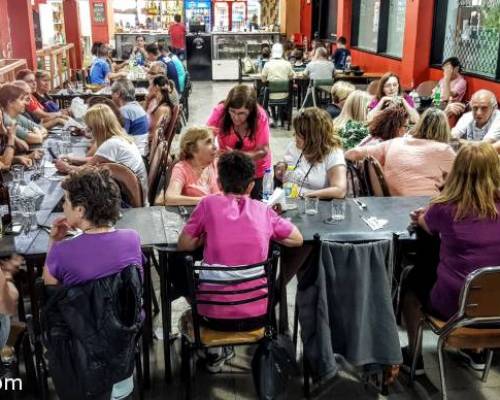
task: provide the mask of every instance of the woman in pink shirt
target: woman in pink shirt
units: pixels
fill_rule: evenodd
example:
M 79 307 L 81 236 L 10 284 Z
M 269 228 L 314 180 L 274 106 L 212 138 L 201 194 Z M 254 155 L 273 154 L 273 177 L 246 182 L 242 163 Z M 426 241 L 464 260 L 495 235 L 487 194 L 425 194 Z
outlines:
M 191 127 L 184 134 L 181 140 L 180 147 L 180 160 L 173 168 L 168 187 L 165 192 L 162 191 L 156 198 L 155 204 L 168 205 L 194 205 L 198 204 L 202 197 L 211 194 L 215 194 L 220 192 L 217 180 L 216 157 L 216 148 L 214 144 L 212 132 L 209 128 L 201 127 Z
M 443 73 L 443 78 L 439 82 L 442 101 L 447 102 L 449 101 L 454 102 L 461 102 L 466 92 L 467 87 L 467 83 L 463 76 L 460 73 L 462 68 L 460 61 L 457 57 L 450 57 L 444 61 L 442 65 Z
M 355 161 L 371 156 L 377 159 L 383 167 L 384 176 L 392 196 L 432 196 L 438 194 L 446 176 L 451 169 L 455 158 L 455 153 L 448 143 L 450 136 L 450 129 L 448 125 L 446 115 L 440 109 L 430 108 L 423 115 L 412 136 L 395 138 L 372 146 L 357 147 L 346 152 L 345 157 L 350 160 Z
M 252 198 L 261 199 L 262 195 L 262 179 L 266 169 L 271 168 L 271 154 L 269 146 L 270 134 L 268 114 L 257 103 L 257 95 L 254 89 L 245 85 L 237 85 L 231 89 L 225 101 L 217 105 L 213 110 L 206 124 L 213 128 L 221 151 L 236 150 L 242 151 L 254 161 L 256 169 L 254 189 L 251 194 Z

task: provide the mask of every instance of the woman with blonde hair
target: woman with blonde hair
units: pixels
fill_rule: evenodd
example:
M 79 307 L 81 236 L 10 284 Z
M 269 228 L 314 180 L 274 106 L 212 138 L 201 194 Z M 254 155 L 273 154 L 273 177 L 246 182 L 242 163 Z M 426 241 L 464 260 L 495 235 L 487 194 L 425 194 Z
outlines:
M 212 131 L 206 127 L 191 127 L 183 134 L 180 144 L 180 160 L 173 168 L 168 187 L 165 192 L 162 191 L 157 197 L 155 203 L 165 205 L 196 205 L 206 195 L 219 193 L 220 191 L 217 179 L 216 157 L 217 151 L 214 142 Z
M 355 86 L 349 82 L 343 81 L 338 81 L 333 84 L 331 89 L 331 93 L 332 103 L 327 106 L 326 110 L 330 115 L 332 119 L 337 118 L 340 114 L 345 103 L 350 94 L 355 91 Z
M 147 175 L 144 163 L 139 150 L 133 139 L 124 130 L 111 108 L 104 104 L 98 104 L 89 108 L 84 118 L 85 123 L 93 138 L 97 149 L 94 155 L 90 159 L 74 157 L 69 155 L 63 155 L 59 157 L 55 164 L 59 172 L 64 173 L 68 173 L 79 168 L 83 165 L 95 165 L 103 163 L 112 162 L 118 163 L 127 167 L 137 175 L 141 183 L 145 196 L 147 193 Z
M 368 105 L 371 100 L 370 96 L 365 91 L 355 90 L 349 94 L 343 106 L 340 114 L 333 122 L 335 132 L 342 138 L 345 150 L 353 147 L 370 134 L 367 125 Z
M 335 134 L 331 118 L 326 111 L 314 107 L 304 109 L 294 118 L 295 142 L 290 143 L 285 153 L 284 160 L 287 165 L 295 167 L 292 180 L 299 188 L 299 194 L 311 197 L 326 198 L 344 198 L 346 193 L 346 170 L 345 161 L 342 149 L 342 142 L 339 136 Z
M 490 143 L 484 142 L 469 142 L 460 149 L 440 194 L 432 199 L 427 209 L 418 209 L 411 214 L 413 222 L 429 234 L 439 236 L 441 240 L 436 282 L 429 282 L 429 269 L 416 269 L 415 273 L 410 274 L 408 281 L 409 287 L 403 299 L 403 312 L 410 341 L 409 354 L 414 352 L 417 328 L 421 317 L 422 305 L 432 314 L 441 319 L 448 320 L 456 313 L 459 303 L 459 296 L 467 275 L 479 268 L 498 265 L 500 258 L 500 163 L 498 155 Z M 467 358 L 473 368 L 478 369 L 484 368 L 484 362 L 477 362 L 482 354 L 461 350 L 462 354 Z M 423 364 L 420 359 L 420 373 L 423 369 Z
M 355 161 L 361 160 L 369 156 L 375 157 L 382 166 L 387 184 L 392 196 L 413 196 L 436 195 L 442 185 L 444 178 L 451 169 L 456 154 L 448 143 L 450 136 L 450 129 L 448 125 L 446 115 L 440 110 L 432 108 L 426 111 L 421 118 L 416 128 L 413 136 L 393 138 L 374 145 L 355 148 L 347 151 L 345 155 L 348 160 Z

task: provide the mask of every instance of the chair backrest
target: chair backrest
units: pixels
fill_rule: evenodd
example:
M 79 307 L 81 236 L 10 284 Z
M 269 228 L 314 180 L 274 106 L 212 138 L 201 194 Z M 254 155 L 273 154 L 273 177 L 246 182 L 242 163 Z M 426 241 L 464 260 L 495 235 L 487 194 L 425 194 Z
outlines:
M 289 93 L 290 85 L 291 80 L 272 80 L 266 82 L 267 86 L 268 89 L 270 93 Z
M 437 81 L 432 80 L 428 80 L 421 83 L 420 83 L 416 89 L 416 91 L 420 97 L 430 97 L 432 94 L 433 89 L 437 86 Z
M 363 166 L 366 177 L 366 179 L 370 186 L 370 191 L 372 196 L 379 197 L 389 197 L 391 196 L 384 176 L 382 168 L 379 162 L 371 156 L 365 159 Z
M 129 207 L 135 208 L 144 207 L 144 196 L 142 187 L 139 179 L 133 171 L 124 165 L 117 163 L 104 163 L 99 165 L 100 168 L 107 168 L 110 172 L 112 177 L 121 189 L 122 199 Z
M 459 314 L 467 318 L 486 319 L 496 318 L 500 323 L 500 266 L 486 267 L 475 270 L 468 275 L 461 293 Z
M 363 167 L 362 163 L 354 162 L 347 160 L 346 164 L 347 168 L 347 197 L 356 197 L 367 196 L 370 194 L 369 185 L 367 181 L 366 182 L 367 177 L 363 172 Z
M 366 90 L 368 94 L 369 94 L 372 96 L 376 96 L 377 93 L 380 80 L 378 79 L 376 80 L 374 80 L 369 83 Z
M 151 160 L 150 165 L 148 176 L 148 199 L 150 204 L 153 204 L 157 193 L 159 188 L 159 184 L 162 177 L 162 175 L 166 173 L 168 153 L 167 148 L 167 143 L 163 141 L 156 147 L 156 151 Z
M 273 250 L 270 258 L 260 263 L 235 267 L 223 266 L 195 266 L 191 256 L 185 257 L 189 293 L 191 300 L 194 332 L 196 343 L 200 344 L 200 306 L 219 306 L 229 313 L 230 309 L 241 310 L 242 306 L 258 302 L 267 299 L 267 307 L 264 315 L 243 320 L 222 320 L 208 318 L 203 316 L 204 324 L 212 323 L 222 327 L 217 330 L 237 331 L 264 328 L 271 332 L 274 321 L 274 292 L 279 254 L 279 250 Z
M 332 79 L 315 79 L 314 81 L 313 79 L 312 85 L 313 87 L 326 86 L 333 86 L 334 82 L 334 80 Z
M 167 152 L 170 153 L 172 141 L 176 132 L 176 128 L 177 128 L 180 122 L 181 105 L 177 105 L 172 108 L 171 116 L 167 130 L 164 133 L 164 137 L 161 139 L 167 142 Z

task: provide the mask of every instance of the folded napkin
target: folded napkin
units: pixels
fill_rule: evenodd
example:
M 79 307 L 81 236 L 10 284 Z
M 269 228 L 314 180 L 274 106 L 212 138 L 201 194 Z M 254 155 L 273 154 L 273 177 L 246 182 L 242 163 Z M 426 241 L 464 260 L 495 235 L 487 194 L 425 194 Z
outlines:
M 44 192 L 34 181 L 30 181 L 27 185 L 24 185 L 20 186 L 20 195 L 23 197 L 37 197 L 44 196 Z
M 388 222 L 388 220 L 384 219 L 380 219 L 376 217 L 372 216 L 373 217 L 361 217 L 361 218 L 373 231 L 378 230 L 384 227 Z

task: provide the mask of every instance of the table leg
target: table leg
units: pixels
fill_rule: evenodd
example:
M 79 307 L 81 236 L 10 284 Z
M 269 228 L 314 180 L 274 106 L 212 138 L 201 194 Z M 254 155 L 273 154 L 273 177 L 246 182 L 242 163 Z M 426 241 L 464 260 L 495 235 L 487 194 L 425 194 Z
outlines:
M 151 254 L 148 254 L 146 262 L 144 266 L 144 297 L 145 323 L 142 337 L 143 343 L 143 376 L 144 388 L 150 388 L 150 350 L 152 342 L 152 321 L 151 298 L 151 285 L 152 287 L 151 278 Z M 152 249 L 147 251 L 153 251 Z
M 289 330 L 288 321 L 288 311 L 287 296 L 287 292 L 286 288 L 287 284 L 285 274 L 283 273 L 283 269 L 282 265 L 280 266 L 279 283 L 280 303 L 279 307 L 279 311 L 278 332 L 281 334 L 285 334 Z

